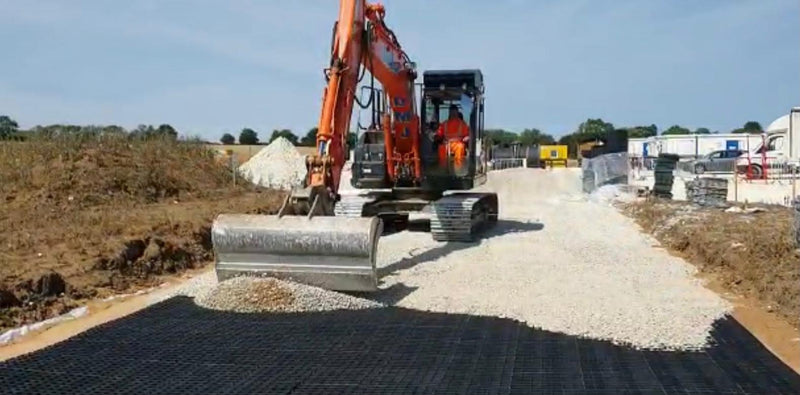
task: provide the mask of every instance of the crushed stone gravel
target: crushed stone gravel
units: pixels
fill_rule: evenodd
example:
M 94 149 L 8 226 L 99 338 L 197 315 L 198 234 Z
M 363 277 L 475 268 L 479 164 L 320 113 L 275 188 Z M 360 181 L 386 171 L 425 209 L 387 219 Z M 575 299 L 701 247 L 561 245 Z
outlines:
M 468 244 L 434 242 L 427 233 L 403 232 L 384 237 L 379 242 L 378 265 L 383 276 L 382 290 L 375 298 L 404 307 L 431 311 L 498 316 L 520 320 L 533 327 L 579 336 L 605 340 L 642 349 L 694 349 L 706 347 L 712 323 L 731 311 L 731 305 L 695 279 L 696 268 L 664 250 L 654 248 L 655 239 L 641 233 L 633 221 L 606 203 L 594 201 L 581 193 L 580 169 L 559 169 L 552 171 L 533 169 L 508 169 L 491 173 L 487 184 L 478 189 L 498 192 L 500 205 L 500 220 L 497 227 L 479 242 Z
M 284 312 L 289 310 L 295 301 L 293 293 L 276 279 L 268 278 L 251 278 L 238 277 L 220 283 L 215 287 L 195 298 L 195 302 L 199 305 L 206 308 L 244 313 L 259 312 Z
M 158 302 L 178 295 L 193 297 L 196 304 L 205 308 L 243 313 L 262 312 L 308 312 L 347 309 L 351 310 L 384 307 L 381 303 L 304 284 L 267 277 L 245 276 L 235 277 L 218 283 L 214 271 L 209 271 L 186 282 L 167 293 L 153 297 L 152 302 Z
M 305 158 L 297 150 L 291 142 L 280 136 L 239 167 L 239 171 L 247 180 L 264 187 L 286 190 L 296 186 L 301 186 L 306 173 Z
M 316 287 L 273 278 L 263 278 L 247 276 L 240 276 L 222 282 L 195 297 L 195 301 L 199 306 L 212 309 L 247 313 L 252 312 L 300 312 L 323 311 L 346 309 L 360 309 L 381 307 L 381 304 L 372 301 L 361 299 L 341 293 L 326 290 Z

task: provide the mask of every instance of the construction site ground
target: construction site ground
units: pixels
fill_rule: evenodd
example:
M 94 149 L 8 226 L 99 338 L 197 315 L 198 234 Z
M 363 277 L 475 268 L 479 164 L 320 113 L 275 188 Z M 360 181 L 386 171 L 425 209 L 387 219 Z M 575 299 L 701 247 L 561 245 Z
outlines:
M 703 265 L 700 244 L 682 251 L 657 232 L 653 240 L 639 231 L 653 231 L 666 220 L 660 206 L 647 203 L 627 207 L 630 218 L 606 201 L 595 201 L 580 192 L 580 176 L 576 169 L 510 169 L 492 173 L 486 189 L 500 194 L 500 225 L 477 244 L 434 243 L 426 232 L 404 231 L 383 237 L 379 246 L 380 292 L 360 296 L 386 304 L 385 308 L 290 314 L 240 314 L 203 309 L 182 295 L 151 305 L 157 299 L 144 295 L 105 304 L 96 312 L 27 337 L 0 350 L 0 388 L 19 393 L 264 393 L 530 393 L 541 389 L 556 393 L 797 393 L 800 389 L 800 336 L 778 294 L 756 283 L 757 272 L 742 274 L 730 281 L 736 271 L 759 271 L 765 276 L 782 276 L 769 270 L 783 261 L 764 262 L 755 268 L 717 262 Z M 240 190 L 241 199 L 255 199 L 252 206 L 223 202 L 203 212 L 207 217 L 220 210 L 267 212 L 277 196 Z M 697 343 L 705 332 L 713 341 L 697 350 L 639 350 L 644 345 L 665 342 L 673 346 Z M 748 248 L 775 248 L 771 245 L 746 245 L 754 238 L 741 238 Z M 210 223 L 192 214 L 192 227 Z M 180 275 L 167 273 L 152 285 Z M 179 283 L 153 292 L 166 294 Z M 162 227 L 164 239 L 174 233 Z M 172 207 L 166 201 L 154 207 Z
M 75 138 L 51 139 L 22 143 L 0 142 L 0 230 L 0 334 L 9 329 L 55 317 L 88 302 L 131 293 L 157 286 L 190 270 L 206 267 L 213 257 L 210 239 L 211 220 L 220 212 L 272 213 L 276 211 L 282 199 L 281 193 L 261 190 L 240 182 L 234 186 L 231 171 L 201 147 L 164 140 L 129 141 L 124 137 L 110 137 L 101 141 Z

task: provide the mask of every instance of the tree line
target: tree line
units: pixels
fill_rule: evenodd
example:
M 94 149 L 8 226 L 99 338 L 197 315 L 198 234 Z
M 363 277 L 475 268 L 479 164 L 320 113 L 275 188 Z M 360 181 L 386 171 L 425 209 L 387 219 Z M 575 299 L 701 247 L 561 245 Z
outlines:
M 161 124 L 157 126 L 142 124 L 133 129 L 129 130 L 117 125 L 84 125 L 56 124 L 44 126 L 38 125 L 27 130 L 22 130 L 14 119 L 6 115 L 0 115 L 0 140 L 7 140 L 24 141 L 32 137 L 40 137 L 79 136 L 104 136 L 113 135 L 126 136 L 132 139 L 139 139 L 162 138 L 177 140 L 179 132 L 169 124 Z
M 590 141 L 603 140 L 609 131 L 620 130 L 626 131 L 629 138 L 643 138 L 659 135 L 716 134 L 720 131 L 711 132 L 708 128 L 701 127 L 693 130 L 679 125 L 673 125 L 660 132 L 656 125 L 640 126 L 617 128 L 611 123 L 599 118 L 594 119 L 590 118 L 580 124 L 575 131 L 557 138 L 536 128 L 525 129 L 519 133 L 503 129 L 488 129 L 484 131 L 488 144 L 505 146 L 513 144 L 520 144 L 524 146 L 557 144 L 568 145 L 570 150 L 577 149 L 577 145 Z M 155 137 L 177 139 L 178 131 L 169 124 L 153 125 L 140 125 L 130 131 L 118 125 L 100 126 L 91 125 L 85 126 L 59 124 L 34 127 L 27 131 L 19 129 L 18 123 L 7 115 L 0 115 L 0 140 L 23 140 L 32 135 L 55 136 L 65 134 L 98 135 L 105 134 L 123 134 L 133 138 L 148 138 Z M 246 127 L 239 132 L 238 143 L 244 145 L 253 145 L 268 144 L 280 137 L 285 138 L 293 144 L 300 146 L 315 146 L 317 127 L 311 128 L 302 136 L 298 136 L 288 129 L 274 129 L 267 141 L 262 141 L 254 129 Z M 756 121 L 748 121 L 742 127 L 734 129 L 730 133 L 763 133 L 763 127 Z M 231 145 L 237 143 L 237 137 L 226 132 L 220 139 L 221 144 Z M 350 146 L 355 145 L 356 133 L 348 133 L 348 142 Z
M 551 135 L 535 128 L 525 129 L 519 133 L 503 129 L 486 129 L 484 133 L 490 144 L 503 145 L 520 144 L 524 146 L 560 144 L 567 145 L 580 144 L 589 141 L 604 139 L 608 132 L 618 130 L 613 124 L 599 118 L 595 119 L 588 119 L 580 124 L 576 130 L 557 139 Z M 301 138 L 288 129 L 274 130 L 266 142 L 261 142 L 256 131 L 250 128 L 243 128 L 238 137 L 238 143 L 247 145 L 268 144 L 280 137 L 284 137 L 295 145 L 304 146 L 315 146 L 317 128 L 311 128 Z M 645 126 L 623 127 L 629 138 L 644 138 L 659 135 L 659 130 L 655 124 Z M 662 135 L 711 134 L 719 134 L 719 130 L 712 132 L 708 128 L 700 127 L 693 130 L 679 125 L 672 125 L 660 133 Z M 763 129 L 757 121 L 748 121 L 740 128 L 734 129 L 730 133 L 762 133 Z M 229 133 L 225 133 L 219 141 L 224 144 L 236 144 L 237 138 Z M 354 144 L 356 137 L 355 133 L 349 133 L 348 139 Z
M 273 130 L 267 141 L 261 141 L 256 131 L 251 128 L 246 127 L 241 130 L 238 137 L 238 143 L 242 145 L 258 145 L 269 144 L 278 138 L 283 137 L 296 146 L 315 146 L 318 128 L 315 127 L 310 129 L 301 137 L 297 136 L 289 129 L 279 129 Z M 231 145 L 237 143 L 237 138 L 233 135 L 229 133 L 225 133 L 220 139 L 221 144 Z M 356 144 L 356 133 L 348 133 L 348 144 L 352 146 Z

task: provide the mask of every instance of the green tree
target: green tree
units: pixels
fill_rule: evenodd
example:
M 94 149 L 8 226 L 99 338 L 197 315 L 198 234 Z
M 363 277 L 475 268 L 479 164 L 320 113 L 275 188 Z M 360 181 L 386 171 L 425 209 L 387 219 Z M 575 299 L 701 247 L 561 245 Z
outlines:
M 166 124 L 161 124 L 155 131 L 156 135 L 162 137 L 166 137 L 173 140 L 176 140 L 178 136 L 178 132 L 170 125 Z
M 515 133 L 502 129 L 486 129 L 484 133 L 488 141 L 488 145 L 508 145 L 518 141 L 520 136 Z
M 645 138 L 649 137 L 656 136 L 658 132 L 657 126 L 653 124 L 649 126 L 637 126 L 626 129 L 628 134 L 628 138 Z
M 748 133 L 752 133 L 756 134 L 764 132 L 763 131 L 763 129 L 759 122 L 753 121 L 749 121 L 744 124 L 743 129 Z
M 141 124 L 129 134 L 129 138 L 140 139 L 145 139 L 149 138 L 155 134 L 156 129 L 151 125 L 147 125 Z
M 315 127 L 310 129 L 309 130 L 305 136 L 300 139 L 299 145 L 304 146 L 315 146 L 316 144 L 316 137 L 318 129 L 319 128 Z
M 608 133 L 614 130 L 614 126 L 611 122 L 606 122 L 599 118 L 595 119 L 590 118 L 580 124 L 577 130 L 572 133 L 564 135 L 557 141 L 561 145 L 567 145 L 569 157 L 573 158 L 577 157 L 579 146 L 581 144 L 592 141 L 605 140 Z
M 2 115 L 0 118 L 0 139 L 6 139 L 11 137 L 17 134 L 19 126 L 17 122 L 8 116 Z
M 269 143 L 280 137 L 286 138 L 288 140 L 294 145 L 298 145 L 298 137 L 294 134 L 288 129 L 282 129 L 280 130 L 273 130 L 272 134 L 270 138 Z
M 682 127 L 678 125 L 673 125 L 662 133 L 662 135 L 686 135 L 691 133 L 689 129 Z
M 711 134 L 710 130 L 709 129 L 704 127 L 699 127 L 701 128 L 697 128 L 694 132 L 696 134 Z
M 551 135 L 543 133 L 538 129 L 534 128 L 535 129 L 526 129 L 521 132 L 519 136 L 518 140 L 521 144 L 525 146 L 555 144 L 555 139 Z
M 606 139 L 607 134 L 615 129 L 613 124 L 609 122 L 606 122 L 599 118 L 595 119 L 588 119 L 579 125 L 578 130 L 573 134 L 576 134 L 580 143 L 600 139 Z
M 235 144 L 236 140 L 234 136 L 229 133 L 225 133 L 220 139 L 220 142 L 225 145 L 231 145 Z
M 123 127 L 116 125 L 108 125 L 102 127 L 102 134 L 107 135 L 123 135 L 127 133 L 127 132 Z
M 259 143 L 259 139 L 257 133 L 252 129 L 248 128 L 244 128 L 240 133 L 239 138 L 239 143 L 243 145 L 255 145 Z
M 357 134 L 353 132 L 349 132 L 351 133 L 348 133 L 347 138 L 348 149 L 354 149 L 356 144 L 357 144 Z

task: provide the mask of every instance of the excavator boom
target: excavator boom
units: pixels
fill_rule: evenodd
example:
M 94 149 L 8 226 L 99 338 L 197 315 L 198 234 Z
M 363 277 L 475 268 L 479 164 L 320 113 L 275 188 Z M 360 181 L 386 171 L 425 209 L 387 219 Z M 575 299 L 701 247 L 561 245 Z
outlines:
M 341 0 L 338 18 L 333 30 L 330 65 L 325 70 L 327 84 L 324 89 L 318 128 L 315 153 L 306 158 L 307 174 L 304 185 L 291 191 L 277 215 L 261 215 L 225 214 L 217 216 L 212 226 L 212 241 L 216 255 L 216 272 L 219 280 L 242 274 L 260 274 L 291 279 L 330 289 L 349 291 L 377 291 L 378 282 L 375 258 L 378 240 L 382 232 L 382 221 L 376 217 L 352 218 L 334 216 L 334 206 L 338 200 L 341 175 L 345 161 L 346 143 L 357 86 L 365 69 L 382 84 L 388 97 L 394 119 L 383 123 L 386 146 L 386 165 L 390 180 L 401 179 L 407 184 L 418 183 L 422 176 L 419 149 L 419 120 L 414 107 L 414 66 L 402 49 L 394 34 L 384 23 L 385 10 L 381 4 L 369 4 L 364 0 Z

